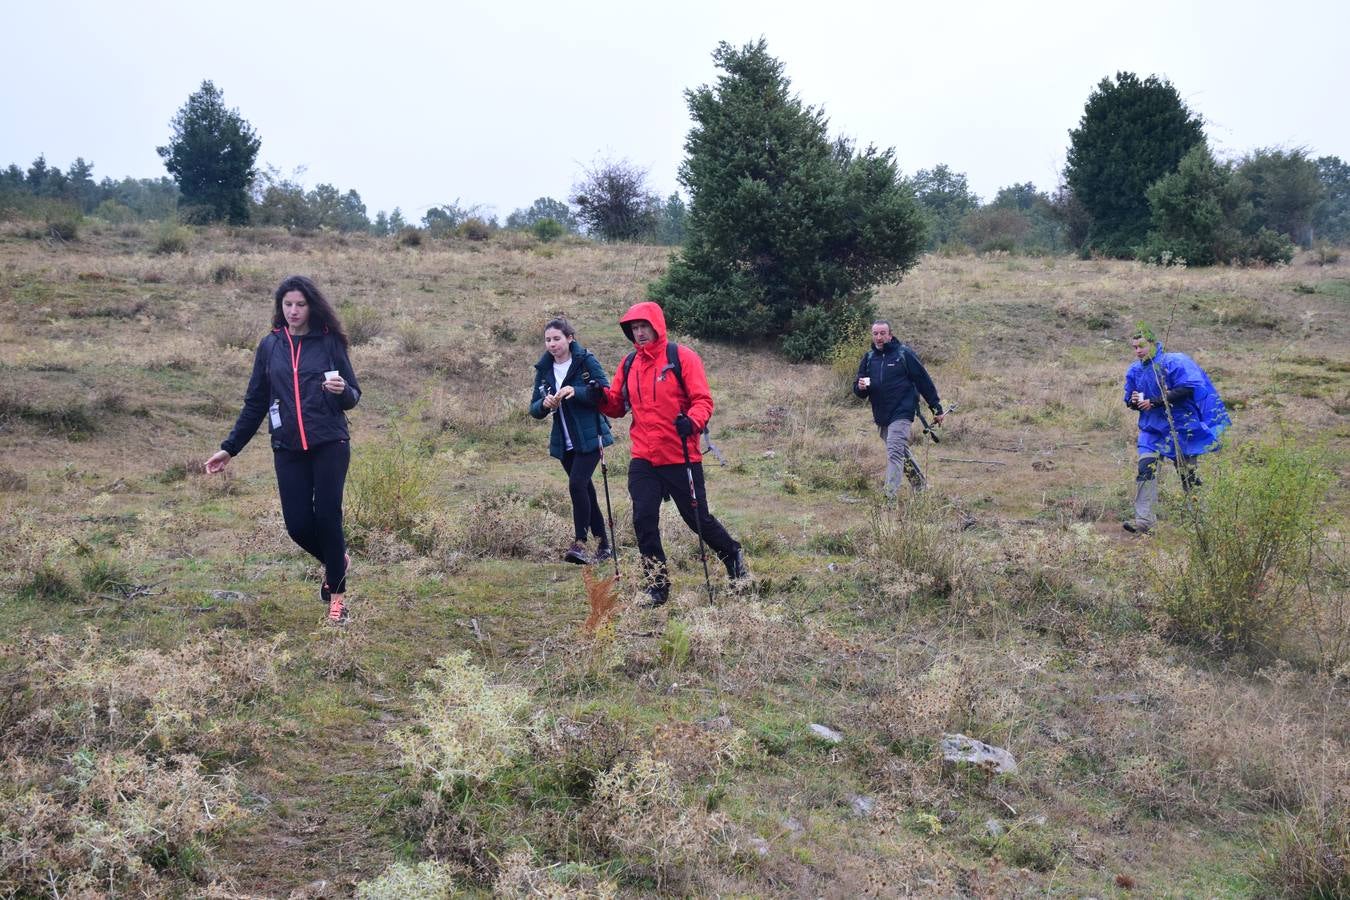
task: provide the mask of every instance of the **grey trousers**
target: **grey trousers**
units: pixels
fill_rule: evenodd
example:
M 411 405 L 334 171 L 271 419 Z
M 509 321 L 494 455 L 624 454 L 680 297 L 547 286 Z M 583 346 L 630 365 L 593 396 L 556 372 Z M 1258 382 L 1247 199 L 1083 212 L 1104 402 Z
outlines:
M 884 485 L 884 490 L 887 496 L 894 496 L 898 490 L 902 472 L 916 492 L 926 488 L 926 480 L 909 449 L 909 443 L 913 420 L 899 419 L 887 426 L 879 428 L 879 433 L 886 446 L 888 463 Z
M 1158 470 L 1161 464 L 1161 456 L 1155 453 L 1147 453 L 1139 455 L 1136 482 L 1137 487 L 1135 501 L 1135 522 L 1146 529 L 1150 529 L 1158 522 L 1154 508 L 1159 496 Z M 1179 473 L 1183 491 L 1188 494 L 1200 483 L 1193 458 L 1183 457 L 1173 462 Z

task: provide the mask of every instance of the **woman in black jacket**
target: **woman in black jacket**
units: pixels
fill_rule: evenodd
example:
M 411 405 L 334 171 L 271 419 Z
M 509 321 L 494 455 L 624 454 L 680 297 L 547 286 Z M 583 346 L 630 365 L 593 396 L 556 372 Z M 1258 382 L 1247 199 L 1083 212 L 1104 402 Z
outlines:
M 335 624 L 344 623 L 349 615 L 345 604 L 346 576 L 349 564 L 342 524 L 342 497 L 351 453 L 345 412 L 358 405 L 360 390 L 347 353 L 348 339 L 332 306 L 312 280 L 302 276 L 290 276 L 276 288 L 272 332 L 260 341 L 242 409 L 233 430 L 205 465 L 207 473 L 218 473 L 241 451 L 267 417 L 285 525 L 292 540 L 324 565 L 325 573 L 319 596 L 329 604 L 328 620 Z

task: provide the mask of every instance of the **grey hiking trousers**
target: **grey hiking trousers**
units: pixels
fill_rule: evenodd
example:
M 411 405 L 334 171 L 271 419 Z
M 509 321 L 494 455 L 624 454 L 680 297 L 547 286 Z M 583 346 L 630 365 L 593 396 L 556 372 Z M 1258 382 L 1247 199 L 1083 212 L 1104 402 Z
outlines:
M 899 419 L 879 429 L 880 436 L 885 443 L 888 462 L 883 489 L 888 497 L 894 497 L 898 491 L 902 472 L 915 491 L 923 491 L 927 481 L 909 449 L 909 443 L 913 423 L 913 419 Z

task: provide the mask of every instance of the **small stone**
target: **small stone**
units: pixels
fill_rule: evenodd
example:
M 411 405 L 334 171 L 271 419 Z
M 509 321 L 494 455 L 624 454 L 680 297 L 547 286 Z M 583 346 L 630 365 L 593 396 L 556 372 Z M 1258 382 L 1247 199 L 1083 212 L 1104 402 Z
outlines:
M 827 571 L 832 572 L 836 572 L 840 570 L 838 564 L 832 562 L 827 564 Z
M 835 744 L 842 742 L 843 736 L 838 732 L 824 725 L 816 723 L 812 723 L 808 726 L 812 734 L 819 739 L 828 743 Z
M 1001 836 L 1004 832 L 1005 828 L 1001 822 L 994 818 L 989 818 L 984 824 L 989 835 L 996 838 Z
M 866 818 L 871 816 L 875 808 L 875 801 L 872 797 L 856 795 L 849 798 L 850 806 L 854 815 L 860 818 Z
M 249 595 L 242 592 L 229 590 L 211 590 L 208 593 L 211 598 L 220 602 L 233 603 L 242 602 L 249 599 Z
M 1030 824 L 1036 827 L 1043 827 L 1047 825 L 1049 819 L 1043 814 L 1039 814 L 1029 819 Z
M 968 763 L 998 774 L 1017 772 L 1017 764 L 1012 754 L 1005 749 L 993 746 L 961 734 L 943 734 L 940 745 L 944 762 L 951 763 Z
M 776 452 L 771 449 L 763 452 L 763 459 L 774 459 L 776 456 Z
M 757 836 L 753 836 L 747 841 L 752 852 L 757 856 L 762 858 L 767 857 L 770 853 L 770 846 L 764 838 Z
M 795 817 L 788 817 L 784 822 L 784 826 L 789 832 L 795 836 L 804 833 L 805 828 L 802 822 Z

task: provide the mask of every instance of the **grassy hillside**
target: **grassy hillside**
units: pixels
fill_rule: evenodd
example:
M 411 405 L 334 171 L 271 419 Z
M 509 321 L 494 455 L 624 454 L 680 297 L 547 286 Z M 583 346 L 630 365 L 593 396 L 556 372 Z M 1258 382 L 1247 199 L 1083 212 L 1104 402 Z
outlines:
M 678 599 L 658 612 L 624 608 L 593 636 L 580 628 L 591 610 L 579 570 L 557 560 L 571 538 L 565 480 L 526 404 L 543 321 L 564 313 L 611 372 L 627 348 L 615 320 L 666 263 L 661 248 L 538 244 L 518 237 L 407 248 L 386 240 L 249 231 L 194 231 L 180 254 L 153 229 L 85 227 L 75 242 L 41 240 L 16 224 L 0 225 L 0 664 L 8 688 L 0 699 L 0 894 L 290 896 L 419 896 L 407 886 L 548 897 L 640 894 L 1242 896 L 1296 889 L 1300 878 L 1346 887 L 1350 862 L 1350 616 L 1343 552 L 1350 417 L 1350 266 L 1188 272 L 1106 261 L 931 257 L 877 302 L 924 359 L 953 414 L 938 444 L 919 450 L 934 490 L 895 509 L 878 502 L 884 454 L 866 409 L 846 393 L 862 344 L 835 366 L 789 366 L 770 351 L 686 340 L 705 357 L 716 402 L 715 433 L 730 465 L 708 469 L 712 509 L 746 545 L 755 586 L 707 604 L 694 541 L 668 507 L 662 521 Z M 1119 399 L 1132 322 L 1143 317 L 1208 369 L 1235 415 L 1234 444 L 1202 470 L 1211 481 L 1249 445 L 1310 450 L 1328 470 L 1319 556 L 1287 594 L 1299 615 L 1279 641 L 1252 652 L 1221 652 L 1179 640 L 1161 604 L 1189 533 L 1179 508 L 1149 541 L 1122 533 L 1134 476 L 1134 425 Z M 214 479 L 199 470 L 233 422 L 279 279 L 308 273 L 342 306 L 365 396 L 352 417 L 354 464 L 348 488 L 352 624 L 325 627 L 315 568 L 284 536 L 265 436 Z M 1019 770 L 1006 775 L 942 767 L 937 747 L 943 732 L 960 732 L 1011 750 Z M 619 423 L 609 471 L 624 565 L 635 566 L 625 484 L 628 427 Z M 812 736 L 813 722 L 839 731 L 837 745 Z M 1253 591 L 1283 590 L 1275 573 Z

